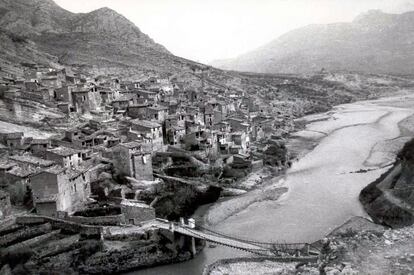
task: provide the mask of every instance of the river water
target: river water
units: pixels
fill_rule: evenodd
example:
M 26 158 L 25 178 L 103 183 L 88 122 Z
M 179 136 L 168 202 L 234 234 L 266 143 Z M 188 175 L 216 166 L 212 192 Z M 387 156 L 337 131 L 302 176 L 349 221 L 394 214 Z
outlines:
M 318 142 L 317 146 L 298 161 L 287 172 L 283 182 L 290 190 L 277 200 L 267 199 L 260 199 L 224 220 L 210 226 L 213 230 L 236 236 L 263 241 L 288 242 L 311 242 L 321 238 L 353 216 L 366 216 L 358 200 L 358 196 L 361 189 L 384 173 L 393 157 L 396 149 L 402 145 L 399 123 L 414 114 L 414 101 L 412 97 L 405 97 L 362 102 L 338 106 L 328 113 L 306 117 L 308 123 L 306 129 L 295 134 L 296 138 L 291 141 L 305 140 Z M 247 255 L 243 252 L 220 246 L 207 248 L 193 260 L 183 263 L 158 267 L 137 271 L 132 274 L 201 274 L 204 266 L 220 259 Z M 209 215 L 218 214 L 232 204 L 232 200 L 228 200 L 216 204 L 209 209 Z M 361 173 L 361 168 L 368 172 Z

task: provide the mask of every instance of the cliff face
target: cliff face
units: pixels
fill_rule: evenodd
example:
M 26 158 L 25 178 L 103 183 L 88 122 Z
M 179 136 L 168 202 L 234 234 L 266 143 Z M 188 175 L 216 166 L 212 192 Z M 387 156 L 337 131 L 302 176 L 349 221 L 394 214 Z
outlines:
M 173 55 L 161 45 L 157 44 L 147 35 L 141 32 L 139 28 L 123 16 L 108 8 L 103 8 L 87 13 L 72 13 L 63 9 L 50 0 L 0 0 L 0 41 L 2 45 L 0 61 L 13 64 L 24 62 L 36 62 L 54 66 L 56 63 L 81 67 L 85 67 L 89 70 L 97 70 L 103 73 L 113 73 L 150 70 L 159 71 L 170 71 L 179 70 L 186 66 L 188 61 Z
M 368 214 L 372 217 L 375 222 L 395 228 L 401 227 L 414 224 L 414 139 L 407 143 L 399 154 L 398 159 L 392 168 L 378 179 L 362 190 L 360 196 L 360 200 Z
M 318 71 L 324 68 L 331 71 L 338 70 L 346 70 L 376 73 L 393 73 L 410 74 L 414 72 L 413 44 L 414 24 L 414 12 L 409 12 L 402 14 L 387 14 L 380 11 L 371 11 L 358 16 L 353 22 L 318 25 L 311 25 L 291 31 L 283 35 L 258 49 L 240 56 L 234 59 L 219 61 L 212 64 L 220 68 L 244 71 L 271 73 L 292 73 Z

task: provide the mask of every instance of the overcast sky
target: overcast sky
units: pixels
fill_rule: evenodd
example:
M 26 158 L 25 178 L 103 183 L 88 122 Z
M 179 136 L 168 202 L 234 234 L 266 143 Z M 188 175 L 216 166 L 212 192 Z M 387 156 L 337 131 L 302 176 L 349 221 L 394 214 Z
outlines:
M 157 42 L 163 45 L 175 55 L 206 63 L 216 59 L 231 58 L 256 48 L 267 43 L 284 33 L 295 28 L 315 23 L 327 23 L 351 21 L 356 16 L 371 9 L 380 9 L 385 12 L 398 13 L 414 10 L 414 0 L 55 0 L 55 2 L 64 8 L 73 12 L 88 12 L 105 6 L 113 9 L 126 17 Z

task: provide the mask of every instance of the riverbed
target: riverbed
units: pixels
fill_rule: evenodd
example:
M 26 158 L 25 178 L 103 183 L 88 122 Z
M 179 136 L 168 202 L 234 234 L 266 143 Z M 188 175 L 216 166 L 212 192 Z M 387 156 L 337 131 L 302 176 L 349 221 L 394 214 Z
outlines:
M 294 134 L 294 138 L 290 141 L 292 144 L 302 142 L 315 143 L 314 148 L 294 163 L 283 178 L 276 178 L 266 186 L 262 187 L 263 192 L 255 190 L 237 198 L 223 201 L 212 205 L 207 211 L 207 226 L 217 231 L 237 237 L 269 242 L 312 242 L 321 238 L 353 216 L 367 217 L 358 200 L 360 190 L 384 173 L 392 162 L 397 151 L 412 134 L 409 125 L 413 123 L 414 107 L 414 96 L 401 96 L 384 99 L 347 104 L 338 106 L 328 113 L 310 116 L 304 118 L 308 123 L 305 129 Z M 205 265 L 220 259 L 247 255 L 240 251 L 219 246 L 215 247 L 207 247 L 200 255 L 188 262 L 138 271 L 132 274 L 201 274 Z M 245 207 L 222 218 L 224 212 L 233 207 L 243 196 L 247 199 L 256 198 Z M 275 193 L 273 198 L 266 190 L 286 185 L 288 191 L 281 196 Z M 216 219 L 210 217 L 222 217 Z

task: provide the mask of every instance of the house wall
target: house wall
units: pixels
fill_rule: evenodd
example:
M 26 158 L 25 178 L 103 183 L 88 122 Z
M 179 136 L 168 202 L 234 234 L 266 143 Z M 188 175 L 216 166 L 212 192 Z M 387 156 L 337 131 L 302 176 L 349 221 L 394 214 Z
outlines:
M 57 163 L 65 167 L 78 167 L 82 160 L 81 156 L 78 155 L 80 154 L 76 154 L 68 156 L 63 156 L 53 153 L 55 152 L 46 151 L 45 156 L 46 154 L 46 159 L 55 161 Z
M 127 112 L 128 112 L 128 116 L 135 119 L 135 118 L 139 118 L 139 119 L 143 120 L 147 119 L 147 109 L 146 107 L 136 106 L 129 106 Z
M 136 155 L 132 156 L 133 167 L 134 173 L 134 178 L 138 179 L 139 180 L 147 180 L 152 181 L 153 179 L 153 174 L 152 159 L 151 154 L 144 154 L 140 155 Z
M 121 203 L 121 212 L 124 214 L 126 223 L 139 224 L 140 222 L 147 221 L 155 219 L 155 209 L 151 207 L 141 207 L 130 205 L 126 205 Z
M 117 174 L 129 176 L 133 176 L 133 173 L 132 168 L 130 162 L 131 157 L 129 151 L 129 149 L 122 146 L 115 146 L 112 152 L 112 157 L 114 161 L 114 167 Z
M 61 196 L 59 201 L 63 207 L 68 207 L 59 211 L 72 211 L 83 204 L 91 194 L 90 180 L 89 173 L 85 172 L 80 174 L 76 178 L 66 179 L 64 176 L 59 182 L 59 193 L 66 192 L 65 196 Z
M 57 202 L 37 203 L 40 200 L 56 200 L 59 192 L 57 183 L 58 177 L 57 175 L 49 173 L 39 173 L 41 174 L 34 175 L 31 179 L 31 184 L 33 201 L 36 208 L 38 214 L 50 215 L 54 215 L 58 207 Z
M 89 111 L 91 110 L 95 110 L 99 109 L 102 103 L 102 98 L 100 93 L 98 92 L 90 92 L 88 93 L 89 99 Z
M 36 210 L 37 214 L 41 215 L 52 216 L 52 217 L 56 216 L 56 202 L 52 201 L 54 202 L 44 202 L 36 204 Z

